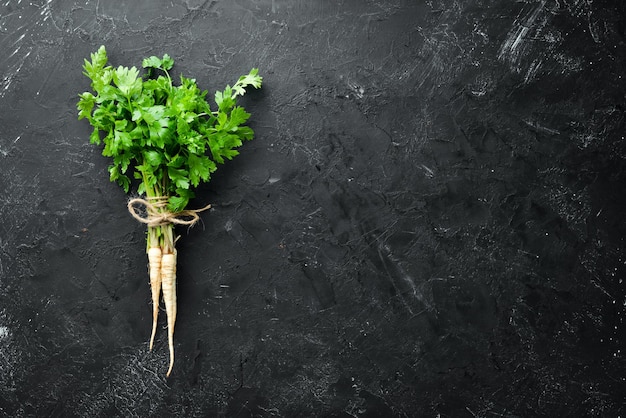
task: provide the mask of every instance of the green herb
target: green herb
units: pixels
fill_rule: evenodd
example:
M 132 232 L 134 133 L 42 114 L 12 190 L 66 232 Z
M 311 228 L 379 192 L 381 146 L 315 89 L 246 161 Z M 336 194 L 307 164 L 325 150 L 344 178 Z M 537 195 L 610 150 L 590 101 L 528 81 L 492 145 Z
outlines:
M 216 164 L 236 156 L 243 141 L 253 139 L 253 129 L 243 125 L 251 115 L 241 107 L 236 105 L 236 97 L 244 94 L 247 86 L 260 88 L 262 80 L 256 68 L 238 79 L 234 86 L 229 86 L 215 94 L 216 109 L 212 111 L 206 99 L 207 92 L 199 89 L 195 80 L 180 75 L 180 85 L 174 85 L 168 71 L 173 67 L 174 60 L 166 54 L 161 58 L 154 56 L 144 59 L 142 65 L 148 72 L 141 78 L 137 67 L 108 66 L 106 49 L 103 45 L 96 53 L 91 54 L 91 61 L 85 60 L 84 73 L 91 81 L 92 92 L 81 93 L 78 105 L 79 119 L 86 118 L 94 128 L 90 138 L 91 142 L 98 145 L 104 143 L 103 155 L 114 159 L 109 167 L 110 179 L 117 182 L 128 192 L 131 182 L 128 174 L 129 168 L 134 170 L 133 177 L 141 181 L 138 190 L 139 194 L 169 196 L 168 209 L 172 212 L 182 211 L 194 194 L 191 188 L 210 180 L 211 175 L 216 169 Z
M 105 47 L 101 46 L 83 65 L 84 73 L 91 81 L 92 91 L 82 93 L 77 104 L 79 119 L 87 119 L 94 128 L 89 141 L 96 145 L 104 145 L 102 154 L 113 159 L 108 169 L 111 181 L 117 182 L 128 194 L 133 178 L 139 181 L 137 192 L 146 196 L 146 200 L 138 199 L 146 208 L 148 217 L 139 216 L 129 201 L 129 209 L 136 218 L 148 225 L 147 240 L 154 308 L 152 343 L 154 338 L 161 282 L 167 312 L 170 346 L 170 373 L 173 362 L 173 322 L 176 316 L 175 295 L 168 294 L 175 286 L 175 251 L 174 224 L 192 224 L 198 219 L 197 210 L 186 210 L 188 203 L 194 196 L 193 189 L 203 182 L 208 182 L 218 165 L 233 158 L 244 141 L 254 138 L 252 129 L 244 125 L 251 115 L 236 103 L 238 96 L 244 95 L 247 87 L 261 88 L 262 79 L 255 68 L 239 78 L 235 84 L 215 93 L 213 109 L 206 100 L 207 92 L 199 89 L 195 80 L 181 75 L 179 85 L 174 84 L 169 72 L 175 63 L 167 53 L 161 59 L 153 55 L 143 60 L 144 75 L 135 67 L 109 66 Z

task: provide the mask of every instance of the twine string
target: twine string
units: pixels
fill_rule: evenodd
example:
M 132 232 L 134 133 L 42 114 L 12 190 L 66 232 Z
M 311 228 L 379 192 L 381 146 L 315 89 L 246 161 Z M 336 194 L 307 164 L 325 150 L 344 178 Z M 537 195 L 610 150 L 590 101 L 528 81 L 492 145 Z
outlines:
M 134 198 L 128 201 L 128 212 L 138 221 L 145 224 L 150 227 L 162 226 L 163 225 L 172 224 L 192 226 L 200 219 L 198 213 L 206 210 L 210 208 L 210 204 L 200 209 L 193 210 L 187 209 L 177 212 L 172 212 L 167 210 L 168 196 L 157 197 L 144 199 L 142 198 Z M 145 207 L 145 217 L 140 208 Z

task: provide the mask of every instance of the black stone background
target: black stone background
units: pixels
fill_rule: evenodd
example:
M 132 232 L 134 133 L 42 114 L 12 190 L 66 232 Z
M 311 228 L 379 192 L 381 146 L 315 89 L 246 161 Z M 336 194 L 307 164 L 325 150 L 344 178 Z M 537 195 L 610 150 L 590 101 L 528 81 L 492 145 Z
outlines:
M 202 416 L 462 417 L 521 416 L 616 416 L 625 413 L 626 373 L 624 360 L 626 267 L 624 207 L 625 6 L 623 1 L 562 0 L 298 1 L 275 0 L 99 1 L 55 0 L 7 0 L 0 5 L 0 414 L 19 417 Z M 108 181 L 107 160 L 88 142 L 89 124 L 76 118 L 77 95 L 90 87 L 80 68 L 84 57 L 106 44 L 112 65 L 139 65 L 145 56 L 169 53 L 176 61 L 175 71 L 194 78 L 211 93 L 257 66 L 264 77 L 264 87 L 244 98 L 256 136 L 198 192 L 192 206 L 215 205 L 196 228 L 179 230 L 179 313 L 175 336 L 177 357 L 173 375 L 166 380 L 167 353 L 164 315 L 154 352 L 148 352 L 151 316 L 143 227 L 128 215 L 124 191 Z

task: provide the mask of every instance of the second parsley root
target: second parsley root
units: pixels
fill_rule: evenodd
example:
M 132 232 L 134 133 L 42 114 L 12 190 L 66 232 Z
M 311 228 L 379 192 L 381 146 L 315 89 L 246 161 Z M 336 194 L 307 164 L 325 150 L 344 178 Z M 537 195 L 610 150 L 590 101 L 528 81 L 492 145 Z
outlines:
M 176 321 L 177 309 L 176 282 L 176 250 L 173 251 L 175 252 L 162 255 L 161 264 L 162 288 L 164 302 L 167 314 L 168 336 L 168 344 L 170 356 L 170 361 L 168 370 L 166 375 L 169 377 L 173 367 L 174 361 L 174 347 L 173 343 L 174 327 Z
M 167 54 L 160 58 L 152 56 L 143 60 L 142 65 L 147 71 L 142 77 L 136 67 L 109 66 L 106 50 L 103 45 L 83 65 L 84 73 L 91 81 L 92 91 L 82 93 L 77 104 L 79 119 L 86 118 L 94 128 L 89 141 L 96 145 L 104 144 L 102 154 L 113 159 L 108 169 L 110 180 L 119 184 L 128 194 L 134 179 L 137 183 L 137 193 L 143 197 L 130 199 L 127 210 L 139 221 L 147 225 L 147 251 L 153 310 L 152 329 L 149 346 L 152 351 L 158 324 L 159 302 L 162 295 L 167 317 L 170 360 L 167 376 L 171 373 L 174 362 L 174 327 L 177 315 L 175 225 L 193 225 L 199 218 L 198 212 L 207 209 L 193 210 L 187 209 L 188 202 L 194 197 L 193 189 L 203 182 L 208 182 L 219 164 L 238 155 L 237 149 L 246 140 L 253 139 L 254 132 L 245 124 L 251 115 L 235 103 L 238 97 L 243 95 L 248 87 L 260 88 L 262 81 L 256 68 L 239 78 L 235 84 L 215 93 L 213 110 L 206 100 L 207 92 L 199 89 L 195 80 L 180 75 L 180 85 L 174 85 L 170 74 L 174 61 Z

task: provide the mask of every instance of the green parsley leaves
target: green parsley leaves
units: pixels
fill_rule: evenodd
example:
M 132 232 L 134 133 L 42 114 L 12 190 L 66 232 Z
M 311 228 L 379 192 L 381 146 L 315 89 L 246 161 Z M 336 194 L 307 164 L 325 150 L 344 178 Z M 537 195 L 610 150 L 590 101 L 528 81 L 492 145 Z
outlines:
M 101 46 L 83 65 L 84 74 L 91 80 L 92 92 L 80 93 L 77 105 L 78 119 L 87 119 L 94 129 L 89 141 L 96 145 L 104 144 L 102 155 L 113 158 L 109 169 L 110 179 L 123 187 L 126 192 L 130 191 L 131 181 L 128 171 L 132 170 L 132 177 L 140 181 L 138 192 L 149 197 L 169 196 L 168 209 L 173 212 L 181 212 L 194 195 L 191 189 L 203 182 L 208 182 L 219 164 L 238 155 L 237 149 L 244 141 L 254 138 L 252 129 L 244 125 L 251 115 L 235 103 L 237 98 L 243 95 L 248 87 L 261 88 L 262 80 L 256 68 L 239 78 L 235 84 L 215 93 L 216 110 L 212 110 L 206 99 L 207 92 L 199 89 L 195 80 L 180 76 L 180 85 L 174 85 L 169 73 L 175 62 L 167 53 L 161 58 L 154 56 L 143 59 L 142 66 L 147 72 L 142 76 L 136 67 L 110 67 L 105 47 Z

